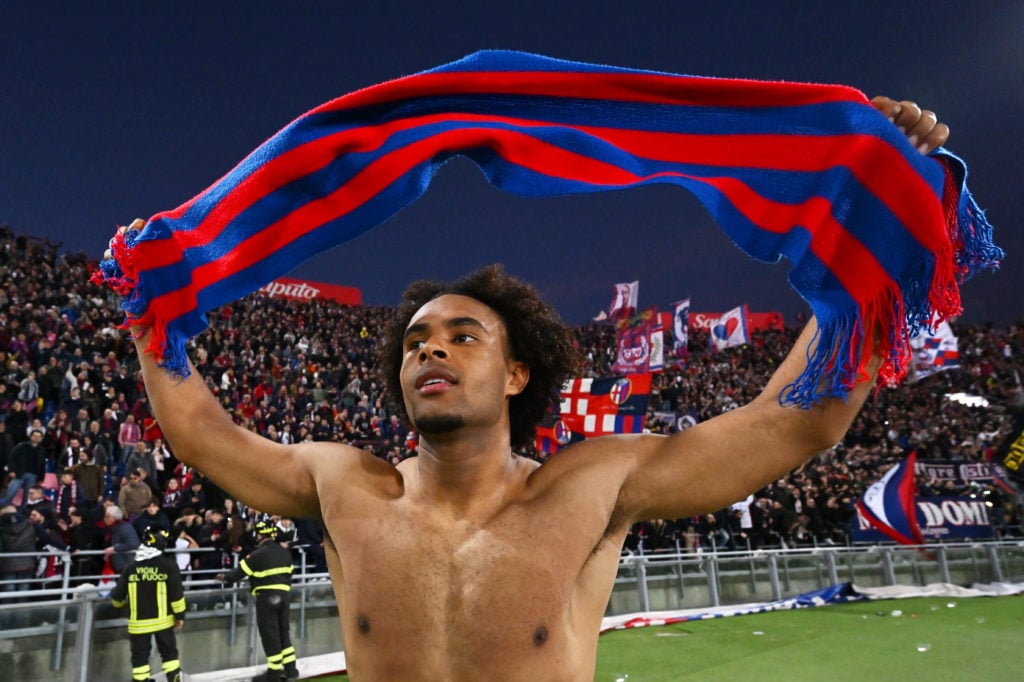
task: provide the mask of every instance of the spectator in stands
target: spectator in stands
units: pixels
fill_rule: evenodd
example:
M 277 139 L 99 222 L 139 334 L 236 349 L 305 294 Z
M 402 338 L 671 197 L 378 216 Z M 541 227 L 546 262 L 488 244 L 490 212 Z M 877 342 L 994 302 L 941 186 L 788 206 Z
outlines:
M 10 454 L 14 447 L 14 440 L 7 431 L 6 422 L 0 417 L 0 474 L 7 475 L 10 459 Z M 0 490 L 6 490 L 6 481 L 0 477 Z
M 194 540 L 198 536 L 203 525 L 203 520 L 192 507 L 185 507 L 173 524 L 172 529 L 172 535 L 178 535 L 183 532 L 188 535 L 190 539 Z M 199 543 L 196 543 L 197 548 Z
M 136 448 L 136 443 L 142 440 L 142 432 L 140 427 L 136 422 L 135 416 L 131 414 L 127 414 L 124 419 L 118 430 L 118 443 L 120 447 L 120 460 L 126 462 Z
M 122 509 L 115 505 L 109 505 L 106 509 L 103 521 L 106 527 L 106 534 L 104 544 L 105 555 L 115 573 L 120 574 L 132 559 L 140 543 L 138 536 L 131 524 L 125 521 Z
M 14 400 L 11 405 L 5 417 L 5 421 L 7 429 L 16 445 L 31 438 L 28 428 L 30 418 L 24 408 L 24 404 L 19 400 Z
M 83 511 L 73 507 L 68 514 L 69 520 L 67 528 L 68 548 L 71 554 L 72 567 L 71 572 L 73 577 L 81 579 L 77 582 L 84 582 L 87 577 L 99 575 L 101 568 L 98 557 L 83 553 L 94 549 L 94 532 L 85 522 Z
M 29 488 L 23 509 L 26 514 L 34 510 L 39 510 L 47 517 L 54 517 L 55 513 L 54 504 L 46 496 L 44 488 L 41 485 L 37 484 Z
M 0 507 L 9 505 L 13 502 L 19 490 L 23 491 L 23 498 L 22 507 L 27 499 L 27 491 L 44 478 L 46 454 L 42 444 L 44 434 L 41 429 L 33 429 L 28 440 L 17 444 L 12 450 L 9 457 L 9 469 L 14 475 L 14 479 L 9 483 L 3 496 L 0 500 Z
M 176 477 L 172 476 L 167 480 L 167 485 L 162 496 L 162 502 L 161 506 L 164 512 L 172 523 L 176 520 L 183 506 L 184 496 Z
M 195 476 L 191 481 L 189 488 L 185 495 L 183 504 L 194 509 L 198 514 L 205 514 L 207 507 L 207 502 L 203 479 Z
M 229 549 L 226 544 L 226 522 L 222 508 L 208 509 L 204 517 L 204 521 L 198 532 L 196 540 L 200 548 L 206 550 L 198 555 L 198 570 L 221 570 L 225 565 L 225 560 L 229 553 Z
M 88 452 L 91 460 L 98 466 L 107 469 L 110 465 L 110 455 L 111 451 L 109 439 L 100 431 L 100 422 L 93 420 L 90 424 L 88 431 L 82 435 L 82 439 L 83 449 Z
M 225 556 L 224 568 L 229 568 L 233 567 L 234 557 L 243 557 L 253 549 L 253 537 L 243 517 L 237 513 L 227 515 L 225 531 L 224 549 L 232 556 Z
M 79 453 L 82 449 L 81 442 L 77 434 L 73 433 L 68 437 L 67 445 L 61 452 L 55 463 L 55 468 L 62 470 L 72 467 L 79 462 Z
M 135 442 L 132 450 L 125 462 L 127 472 L 141 470 L 145 472 L 146 476 L 146 481 L 154 485 L 157 481 L 157 469 L 156 462 L 147 444 L 143 439 Z
M 143 472 L 139 470 L 130 470 L 128 474 L 126 484 L 122 486 L 118 494 L 118 504 L 129 518 L 133 518 L 142 512 L 149 502 L 153 495 L 152 489 L 142 481 Z
M 153 440 L 153 446 L 151 450 L 151 454 L 154 461 L 156 473 L 154 480 L 161 490 L 165 489 L 169 479 L 173 477 L 174 468 L 177 464 L 177 460 L 173 456 L 172 452 L 167 447 L 162 437 L 158 437 Z
M 70 469 L 82 492 L 81 499 L 81 505 L 88 507 L 96 505 L 102 498 L 104 491 L 104 469 L 92 460 L 88 448 L 83 448 L 78 454 L 78 462 Z
M 157 497 L 152 497 L 143 511 L 132 522 L 137 534 L 140 538 L 145 536 L 147 530 L 153 529 L 163 531 L 170 533 L 171 523 L 166 515 L 161 508 L 161 499 Z
M 61 472 L 59 483 L 55 499 L 54 505 L 56 517 L 66 522 L 69 522 L 69 512 L 74 508 L 80 506 L 84 498 L 83 491 L 77 483 L 74 477 L 74 470 L 69 468 Z
M 36 561 L 35 556 L 13 556 L 17 554 L 34 553 L 37 549 L 35 529 L 25 516 L 20 515 L 13 505 L 5 505 L 0 511 L 0 579 L 3 583 L 0 589 L 6 592 L 28 592 L 31 588 L 31 582 L 35 575 Z M 4 619 L 7 626 L 16 627 L 24 622 L 24 614 L 12 616 Z M 4 599 L 4 603 L 12 603 L 13 600 Z

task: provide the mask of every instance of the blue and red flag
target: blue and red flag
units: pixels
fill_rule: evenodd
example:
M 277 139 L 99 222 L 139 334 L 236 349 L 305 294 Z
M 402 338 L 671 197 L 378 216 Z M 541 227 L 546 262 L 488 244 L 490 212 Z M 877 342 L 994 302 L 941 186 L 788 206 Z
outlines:
M 645 373 L 599 378 L 578 378 L 567 381 L 562 390 L 559 418 L 572 434 L 577 434 L 585 438 L 612 434 L 639 433 L 643 431 L 653 375 Z
M 258 289 L 313 255 L 363 234 L 421 196 L 440 167 L 455 155 L 471 158 L 496 187 L 525 196 L 549 196 L 611 190 L 655 183 L 671 183 L 692 191 L 745 253 L 772 263 L 785 256 L 793 264 L 788 278 L 818 316 L 819 341 L 803 375 L 781 396 L 784 403 L 807 406 L 826 396 L 842 396 L 860 379 L 876 338 L 884 361 L 880 380 L 902 378 L 909 361 L 909 333 L 960 311 L 959 283 L 979 267 L 994 267 L 1003 254 L 991 241 L 991 229 L 965 187 L 966 167 L 944 150 L 925 158 L 858 90 L 843 86 L 703 78 L 562 61 L 519 52 L 483 51 L 438 68 L 357 91 L 321 105 L 287 125 L 202 193 L 175 209 L 154 215 L 141 231 L 116 235 L 96 277 L 122 295 L 127 324 L 151 330 L 149 349 L 169 372 L 187 372 L 185 340 L 206 328 L 206 312 Z
M 573 433 L 562 419 L 556 419 L 551 425 L 542 424 L 537 427 L 535 446 L 538 451 L 549 454 L 553 454 L 573 443 L 584 440 L 583 435 Z
M 921 545 L 925 543 L 917 518 L 915 468 L 917 452 L 913 452 L 901 462 L 889 470 L 882 479 L 868 488 L 860 499 L 856 500 L 856 506 L 861 515 L 875 528 L 900 544 Z

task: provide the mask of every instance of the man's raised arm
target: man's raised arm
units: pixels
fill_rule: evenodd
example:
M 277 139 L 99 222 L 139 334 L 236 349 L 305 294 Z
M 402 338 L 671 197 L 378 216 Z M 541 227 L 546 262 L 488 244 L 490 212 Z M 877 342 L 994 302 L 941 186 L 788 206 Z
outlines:
M 207 387 L 201 376 L 189 362 L 190 374 L 185 378 L 175 377 L 157 365 L 151 353 L 147 352 L 148 335 L 135 328 L 134 341 L 141 365 L 147 393 L 154 415 L 178 459 L 198 469 L 234 497 L 261 511 L 298 516 L 317 517 L 320 513 L 311 459 L 316 454 L 317 444 L 285 446 L 262 437 L 235 424 Z
M 724 414 L 668 438 L 644 436 L 618 438 L 606 445 L 630 454 L 631 463 L 617 502 L 623 517 L 636 521 L 654 518 L 679 518 L 720 510 L 782 476 L 820 452 L 836 444 L 843 437 L 871 391 L 881 360 L 876 354 L 868 365 L 869 380 L 861 379 L 844 399 L 824 399 L 809 409 L 781 406 L 779 394 L 803 372 L 816 337 L 817 322 L 812 320 L 760 395 L 746 406 Z M 950 131 L 929 111 L 922 111 L 915 103 L 880 97 L 871 101 L 899 127 L 922 153 L 928 153 L 945 142 Z

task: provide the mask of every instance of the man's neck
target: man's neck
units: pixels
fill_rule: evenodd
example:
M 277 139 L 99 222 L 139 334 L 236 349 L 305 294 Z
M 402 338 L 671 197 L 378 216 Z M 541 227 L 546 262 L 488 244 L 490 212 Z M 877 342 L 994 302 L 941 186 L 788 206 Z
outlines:
M 517 457 L 512 453 L 507 433 L 496 436 L 474 437 L 468 430 L 462 429 L 457 433 L 438 436 L 421 436 L 415 463 L 416 475 L 416 493 L 432 506 L 460 517 L 472 516 L 500 502 L 510 486 L 517 485 L 521 480 L 517 473 Z

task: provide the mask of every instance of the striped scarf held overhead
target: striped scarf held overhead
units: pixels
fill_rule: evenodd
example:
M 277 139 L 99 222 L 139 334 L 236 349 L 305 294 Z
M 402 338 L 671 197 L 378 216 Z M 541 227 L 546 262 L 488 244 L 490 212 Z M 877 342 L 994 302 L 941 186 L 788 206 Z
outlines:
M 843 396 L 863 374 L 874 343 L 885 360 L 880 379 L 897 380 L 906 372 L 911 332 L 960 311 L 959 283 L 981 267 L 995 267 L 1003 253 L 991 243 L 991 229 L 965 187 L 966 168 L 943 149 L 925 158 L 856 90 L 843 86 L 701 78 L 562 61 L 518 52 L 487 51 L 432 70 L 360 90 L 321 105 L 286 126 L 205 191 L 179 207 L 153 216 L 141 231 L 116 235 L 95 279 L 122 294 L 127 324 L 151 330 L 149 349 L 169 372 L 185 372 L 185 340 L 206 328 L 206 312 L 251 292 L 315 254 L 361 235 L 422 195 L 440 166 L 455 155 L 471 158 L 496 187 L 522 196 L 549 196 L 610 190 L 654 183 L 676 184 L 694 193 L 739 247 L 755 258 L 773 262 L 784 256 L 792 262 L 788 280 L 809 303 L 819 323 L 818 343 L 805 372 L 783 395 L 783 402 L 807 407 L 823 397 Z

